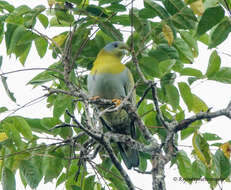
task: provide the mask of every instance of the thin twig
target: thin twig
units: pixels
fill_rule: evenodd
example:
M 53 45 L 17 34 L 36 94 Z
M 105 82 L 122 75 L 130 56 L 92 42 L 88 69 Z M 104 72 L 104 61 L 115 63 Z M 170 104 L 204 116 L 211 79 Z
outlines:
M 0 76 L 2 76 L 15 73 L 20 72 L 28 71 L 35 70 L 44 70 L 53 71 L 63 75 L 63 73 L 55 69 L 45 68 L 27 68 L 25 69 L 21 69 L 12 71 L 6 72 L 1 73 Z
M 52 44 L 54 44 L 56 48 L 60 51 L 61 54 L 63 54 L 63 52 L 61 48 L 53 39 L 42 33 L 37 30 L 38 29 L 32 28 L 31 30 L 36 32 L 38 34 L 45 39 L 46 39 L 53 49 L 57 56 L 61 59 L 60 55 L 56 52 L 55 47 L 54 49 Z
M 231 11 L 228 3 L 227 0 L 224 0 L 225 5 L 228 11 L 230 18 L 231 16 Z
M 145 98 L 151 88 L 151 86 L 148 86 L 145 90 L 142 97 L 141 98 L 138 102 L 137 104 L 137 108 L 139 108 L 140 105 Z
M 161 111 L 158 104 L 157 93 L 156 89 L 156 85 L 155 83 L 151 83 L 152 95 L 154 104 L 157 112 L 157 116 L 158 116 L 160 120 L 162 125 L 168 130 L 169 130 L 169 127 L 167 122 L 165 121 Z
M 28 107 L 38 103 L 44 100 L 43 99 L 48 96 L 48 94 L 44 94 L 46 95 L 43 95 L 32 100 L 31 100 L 23 105 L 11 111 L 11 113 L 10 113 L 5 117 L 8 117 L 14 114 L 18 111 L 26 107 Z
M 149 174 L 149 175 L 153 173 L 150 171 L 143 171 L 136 169 L 133 170 L 135 171 L 142 174 Z

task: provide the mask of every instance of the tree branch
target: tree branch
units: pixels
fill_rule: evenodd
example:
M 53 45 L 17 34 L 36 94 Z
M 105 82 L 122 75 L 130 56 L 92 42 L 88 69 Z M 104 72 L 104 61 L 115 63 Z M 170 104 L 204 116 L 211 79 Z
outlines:
M 152 189 L 155 190 L 164 190 L 166 189 L 165 182 L 164 168 L 165 164 L 166 164 L 165 159 L 161 153 L 157 153 L 159 154 L 155 154 L 152 158 Z
M 225 116 L 231 119 L 231 101 L 228 106 L 226 107 L 228 108 L 223 109 L 213 112 L 205 112 L 199 113 L 193 116 L 188 118 L 181 121 L 174 127 L 174 131 L 175 133 L 181 130 L 185 129 L 192 123 L 198 120 L 206 119 L 210 119 L 215 118 L 221 116 Z
M 107 138 L 106 139 L 103 133 L 102 134 L 96 131 L 94 131 L 91 127 L 91 130 L 87 129 L 90 127 L 85 127 L 80 123 L 76 120 L 76 118 L 67 111 L 65 112 L 70 116 L 80 129 L 81 129 L 94 139 L 100 143 L 104 147 L 115 166 L 118 170 L 124 179 L 129 189 L 130 190 L 134 190 L 135 188 L 128 175 L 121 165 L 120 163 L 114 154 L 112 149 L 110 145 L 110 143 Z
M 130 190 L 135 190 L 135 188 L 132 182 L 131 181 L 130 177 L 128 175 L 121 165 L 114 153 L 109 143 L 106 143 L 103 145 L 105 149 L 108 153 L 111 159 L 115 166 L 118 170 L 122 176 L 126 183 L 129 189 Z
M 117 133 L 110 132 L 106 132 L 105 134 L 104 132 L 104 137 L 108 139 L 109 140 L 113 140 L 115 142 L 122 142 L 124 143 L 133 149 L 143 152 L 148 153 L 146 154 L 153 155 L 158 150 L 160 150 L 157 148 L 157 144 L 153 143 L 149 145 L 146 145 L 135 140 L 131 137 L 128 135 L 121 134 Z

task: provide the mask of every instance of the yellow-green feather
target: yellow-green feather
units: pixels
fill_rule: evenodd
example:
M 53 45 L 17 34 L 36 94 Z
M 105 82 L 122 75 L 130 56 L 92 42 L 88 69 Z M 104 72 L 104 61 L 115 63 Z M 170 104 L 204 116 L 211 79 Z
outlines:
M 92 67 L 91 73 L 92 75 L 97 74 L 117 74 L 122 72 L 125 68 L 125 67 L 121 62 L 121 61 L 120 57 L 112 53 L 108 52 L 103 49 L 103 50 L 100 51 L 96 59 L 93 64 L 93 69 Z

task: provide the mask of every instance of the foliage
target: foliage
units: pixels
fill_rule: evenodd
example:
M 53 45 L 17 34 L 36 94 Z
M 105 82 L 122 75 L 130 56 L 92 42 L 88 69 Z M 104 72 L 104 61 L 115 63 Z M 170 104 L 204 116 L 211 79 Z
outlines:
M 230 14 L 231 0 L 214 0 L 212 4 L 209 0 L 186 0 L 164 0 L 160 1 L 148 0 L 143 1 L 144 8 L 131 8 L 131 2 L 119 0 L 69 0 L 67 4 L 65 0 L 48 0 L 47 6 L 41 5 L 32 8 L 25 5 L 15 7 L 6 1 L 0 0 L 0 42 L 5 44 L 8 56 L 14 54 L 24 66 L 32 46 L 35 45 L 38 54 L 42 59 L 50 49 L 54 58 L 60 59 L 54 63 L 48 63 L 47 69 L 27 82 L 34 87 L 45 85 L 55 89 L 68 91 L 68 86 L 64 83 L 62 56 L 71 34 L 70 26 L 76 29 L 72 37 L 70 52 L 74 68 L 70 75 L 70 81 L 82 90 L 86 90 L 86 74 L 81 74 L 76 77 L 75 72 L 90 69 L 93 61 L 101 48 L 111 41 L 126 40 L 129 45 L 132 43 L 142 72 L 146 78 L 157 82 L 158 99 L 161 104 L 160 108 L 166 121 L 181 121 L 185 119 L 188 112 L 194 113 L 207 112 L 209 107 L 206 102 L 191 91 L 192 84 L 203 79 L 231 84 L 231 67 L 222 67 L 222 62 L 219 53 L 214 49 L 207 64 L 207 69 L 205 73 L 191 66 L 198 54 L 198 43 L 201 42 L 209 48 L 215 48 L 225 41 L 231 31 L 231 23 L 230 18 L 226 13 Z M 73 101 L 74 97 L 67 94 L 50 93 L 47 99 L 47 107 L 53 108 L 53 117 L 35 118 L 27 118 L 17 115 L 5 117 L 0 124 L 0 133 L 1 177 L 3 190 L 16 189 L 15 174 L 19 170 L 21 180 L 25 187 L 29 185 L 32 189 L 36 188 L 43 178 L 45 183 L 50 182 L 56 179 L 56 187 L 64 183 L 67 190 L 92 189 L 102 190 L 104 189 L 123 190 L 127 189 L 126 184 L 121 181 L 121 175 L 117 170 L 103 150 L 99 154 L 100 162 L 86 165 L 78 158 L 81 145 L 85 143 L 89 138 L 86 134 L 81 136 L 81 130 L 74 128 L 61 128 L 50 130 L 55 126 L 64 122 L 71 124 L 71 120 L 64 110 L 79 114 L 81 123 L 85 124 L 87 115 L 83 103 Z M 187 128 L 181 131 L 181 139 L 175 139 L 176 143 L 183 139 L 192 138 L 193 154 L 193 160 L 181 149 L 173 159 L 171 163 L 177 165 L 180 175 L 189 182 L 193 179 L 206 178 L 212 189 L 218 184 L 219 180 L 228 180 L 231 173 L 230 156 L 230 144 L 226 142 L 219 144 L 215 153 L 211 151 L 211 142 L 222 139 L 215 134 L 198 132 L 205 121 L 195 121 Z M 158 135 L 163 143 L 166 136 L 153 104 L 149 100 L 153 98 L 149 92 L 138 109 L 138 113 L 152 134 Z M 47 134 L 50 138 L 59 137 L 64 141 L 51 144 L 41 143 L 39 134 Z M 151 157 L 145 153 L 140 153 L 140 170 L 144 172 L 148 170 L 147 165 Z M 14 95 L 8 87 L 7 82 L 7 77 L 2 75 L 1 79 L 7 94 L 12 101 L 16 102 Z M 55 36 L 49 36 L 38 31 L 41 26 L 46 32 L 51 28 L 59 27 Z M 130 60 L 127 65 L 131 70 L 136 82 L 141 77 Z M 143 96 L 146 86 L 142 84 L 137 86 L 137 101 Z M 123 32 L 122 28 L 129 28 L 133 24 L 135 29 L 132 34 Z M 139 142 L 147 143 L 140 132 L 139 133 Z M 0 114 L 8 111 L 7 107 L 0 107 Z M 0 66 L 6 64 L 0 56 Z M 76 172 L 81 174 L 75 182 Z M 93 168 L 95 172 L 88 170 L 89 166 Z M 118 159 L 120 156 L 115 148 Z M 100 178 L 106 179 L 103 183 Z M 184 103 L 187 109 L 184 111 Z M 73 140 L 74 144 L 69 140 Z

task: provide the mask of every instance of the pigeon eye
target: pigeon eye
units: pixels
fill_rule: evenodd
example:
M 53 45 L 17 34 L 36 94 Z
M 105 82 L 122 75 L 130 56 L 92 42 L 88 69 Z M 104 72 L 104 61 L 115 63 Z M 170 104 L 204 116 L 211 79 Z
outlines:
M 114 47 L 117 48 L 118 46 L 118 44 L 114 44 Z

